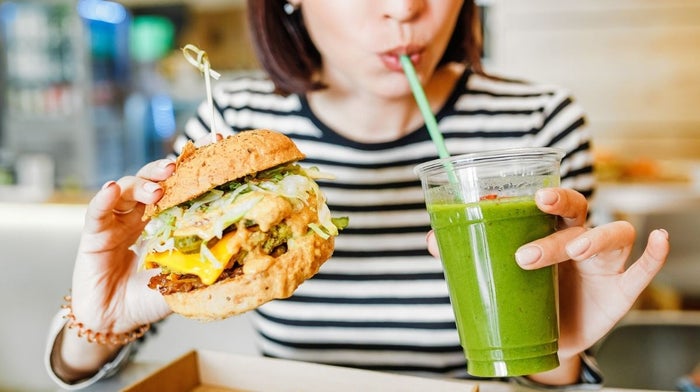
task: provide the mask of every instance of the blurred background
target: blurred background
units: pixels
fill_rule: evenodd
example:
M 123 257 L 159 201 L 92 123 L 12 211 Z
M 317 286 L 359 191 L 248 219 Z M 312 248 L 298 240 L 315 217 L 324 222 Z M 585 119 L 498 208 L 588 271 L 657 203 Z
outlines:
M 184 119 L 193 113 L 193 108 L 204 96 L 203 80 L 194 68 L 186 63 L 179 49 L 187 43 L 195 43 L 208 52 L 210 60 L 217 70 L 232 72 L 252 69 L 256 67 L 245 33 L 244 11 L 240 1 L 196 2 L 191 5 L 179 2 L 117 2 L 94 0 L 36 0 L 32 1 L 3 1 L 0 13 L 2 51 L 0 81 L 2 88 L 2 123 L 0 145 L 0 183 L 6 185 L 21 184 L 24 170 L 47 171 L 44 186 L 50 186 L 60 193 L 94 189 L 109 179 L 133 172 L 143 164 L 168 152 L 170 139 L 181 129 Z M 5 200 L 14 196 L 3 194 Z
M 86 201 L 104 182 L 135 171 L 142 164 L 164 155 L 172 139 L 206 94 L 201 74 L 185 61 L 179 49 L 190 42 L 207 51 L 212 67 L 226 76 L 259 69 L 247 38 L 244 0 L 3 0 L 0 6 L 0 247 L 6 251 L 0 261 L 6 272 L 0 275 L 0 295 L 10 301 L 0 326 L 0 390 L 54 390 L 41 364 L 47 325 L 67 291 Z M 585 108 L 595 140 L 596 173 L 601 185 L 593 201 L 593 219 L 600 223 L 622 218 L 632 221 L 641 237 L 632 254 L 637 257 L 649 231 L 664 226 L 672 236 L 672 252 L 667 266 L 638 302 L 637 310 L 696 316 L 700 306 L 700 244 L 697 226 L 700 221 L 700 58 L 700 2 L 693 0 L 528 0 L 480 0 L 485 41 L 484 64 L 491 73 L 566 86 Z M 254 353 L 244 318 L 227 320 L 227 324 L 201 325 L 171 317 L 159 338 L 148 343 L 140 357 L 145 360 L 168 360 L 194 346 Z M 228 347 L 207 339 L 201 329 L 234 328 L 239 332 Z M 688 363 L 674 368 L 673 380 L 692 370 Z M 667 383 L 652 386 L 667 390 Z M 663 315 L 651 317 L 661 324 Z

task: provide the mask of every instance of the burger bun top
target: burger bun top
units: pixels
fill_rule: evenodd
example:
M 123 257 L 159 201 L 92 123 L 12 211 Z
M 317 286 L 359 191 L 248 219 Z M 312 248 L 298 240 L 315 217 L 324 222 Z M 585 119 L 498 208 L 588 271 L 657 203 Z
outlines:
M 244 131 L 211 144 L 196 148 L 190 140 L 184 147 L 176 162 L 176 169 L 170 177 L 159 183 L 164 191 L 163 197 L 157 202 L 146 206 L 144 217 L 150 218 L 169 208 L 195 198 L 216 187 L 251 174 L 283 164 L 301 160 L 304 156 L 291 139 L 281 133 L 265 129 Z

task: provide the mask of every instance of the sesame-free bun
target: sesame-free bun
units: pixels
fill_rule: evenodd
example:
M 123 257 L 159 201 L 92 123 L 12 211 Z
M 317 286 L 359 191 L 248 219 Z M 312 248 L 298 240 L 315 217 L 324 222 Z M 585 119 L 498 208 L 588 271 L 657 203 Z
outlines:
M 186 144 L 177 160 L 175 172 L 168 178 L 160 183 L 164 191 L 164 195 L 157 203 L 146 206 L 145 218 L 153 217 L 164 210 L 195 198 L 216 187 L 231 181 L 278 165 L 303 159 L 304 155 L 300 152 L 291 139 L 279 132 L 263 129 L 242 132 L 211 144 L 196 148 L 191 141 Z

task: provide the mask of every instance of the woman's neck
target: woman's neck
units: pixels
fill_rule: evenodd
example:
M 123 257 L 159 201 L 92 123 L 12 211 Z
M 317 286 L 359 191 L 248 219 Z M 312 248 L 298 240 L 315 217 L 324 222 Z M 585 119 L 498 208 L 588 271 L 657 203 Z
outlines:
M 397 140 L 422 126 L 424 121 L 412 94 L 408 94 L 399 98 L 387 99 L 375 95 L 359 94 L 340 94 L 329 88 L 308 94 L 308 102 L 317 117 L 337 133 L 350 140 L 366 143 L 379 143 Z M 457 81 L 464 71 L 464 67 L 460 65 L 439 68 L 425 87 L 425 92 L 434 114 L 446 103 Z

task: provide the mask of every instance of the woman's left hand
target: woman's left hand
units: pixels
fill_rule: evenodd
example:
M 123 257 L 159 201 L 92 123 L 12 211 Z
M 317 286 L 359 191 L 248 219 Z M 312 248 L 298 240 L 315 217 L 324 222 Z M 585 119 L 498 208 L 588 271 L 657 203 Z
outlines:
M 670 249 L 668 234 L 665 230 L 655 230 L 649 234 L 645 250 L 639 259 L 628 265 L 627 261 L 635 241 L 635 228 L 627 221 L 612 222 L 590 229 L 585 227 L 589 205 L 584 196 L 573 190 L 561 188 L 551 188 L 538 191 L 536 198 L 537 205 L 544 212 L 559 216 L 560 226 L 556 233 L 521 247 L 516 254 L 516 259 L 523 269 L 533 269 L 559 263 L 560 301 L 560 357 L 564 358 L 574 356 L 595 344 L 600 339 L 625 315 L 664 264 Z
M 615 326 L 618 321 L 626 314 L 663 265 L 668 255 L 670 248 L 667 231 L 655 230 L 649 234 L 646 248 L 639 259 L 627 266 L 627 261 L 635 239 L 635 229 L 630 223 L 623 221 L 612 222 L 593 228 L 586 228 L 588 204 L 584 196 L 573 190 L 561 188 L 549 188 L 538 191 L 536 198 L 537 205 L 544 212 L 559 216 L 559 230 L 553 234 L 525 245 L 518 250 L 515 258 L 523 269 L 534 269 L 559 263 L 560 330 L 559 353 L 561 359 L 572 358 L 593 345 Z M 428 248 L 433 255 L 438 256 L 437 244 L 431 231 L 428 237 Z

